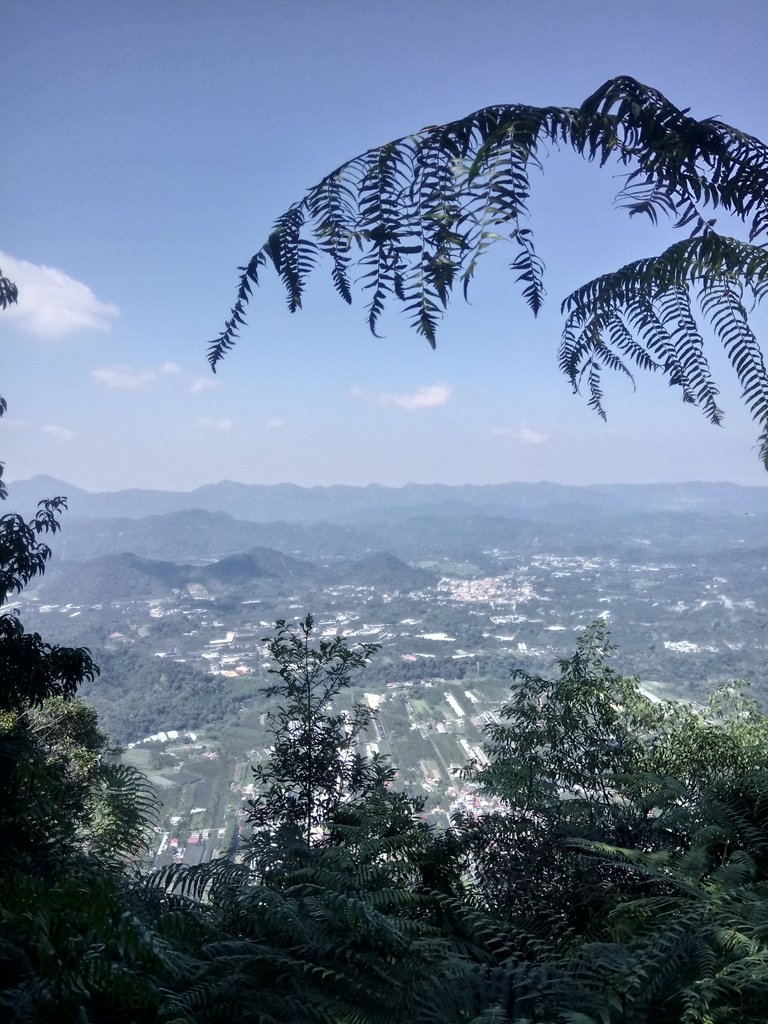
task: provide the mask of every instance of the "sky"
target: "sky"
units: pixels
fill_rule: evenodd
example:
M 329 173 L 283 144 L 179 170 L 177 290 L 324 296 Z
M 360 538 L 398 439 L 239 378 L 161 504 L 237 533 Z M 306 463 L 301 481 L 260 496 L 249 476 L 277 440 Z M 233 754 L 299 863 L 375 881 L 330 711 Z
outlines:
M 370 336 L 361 295 L 350 309 L 337 298 L 326 270 L 309 287 L 302 312 L 290 315 L 278 286 L 268 281 L 255 297 L 241 340 L 213 377 L 205 360 L 207 343 L 219 333 L 234 297 L 237 270 L 263 243 L 275 218 L 334 166 L 372 146 L 495 102 L 577 105 L 608 78 L 625 73 L 654 86 L 698 117 L 714 116 L 768 139 L 768 73 L 764 62 L 768 7 L 763 0 L 644 0 L 540 0 L 536 5 L 509 0 L 327 0 L 323 1 L 135 0 L 27 0 L 4 11 L 0 53 L 2 96 L 0 268 L 20 286 L 19 306 L 0 313 L 1 393 L 9 403 L 0 427 L 0 454 L 10 481 L 44 473 L 93 491 L 141 487 L 183 490 L 224 479 L 253 483 L 335 484 L 476 483 L 548 480 L 568 484 L 710 480 L 765 485 L 768 479 L 755 454 L 757 428 L 742 409 L 730 368 L 712 359 L 726 411 L 725 428 L 714 428 L 660 379 L 640 375 L 635 393 L 626 382 L 606 378 L 607 424 L 574 395 L 557 367 L 561 297 L 591 277 L 662 249 L 675 237 L 614 207 L 615 174 L 553 151 L 534 182 L 531 225 L 546 266 L 547 307 L 536 320 L 524 305 L 501 250 L 480 265 L 470 305 L 456 297 L 441 328 L 436 352 L 394 310 L 382 322 L 383 339 Z

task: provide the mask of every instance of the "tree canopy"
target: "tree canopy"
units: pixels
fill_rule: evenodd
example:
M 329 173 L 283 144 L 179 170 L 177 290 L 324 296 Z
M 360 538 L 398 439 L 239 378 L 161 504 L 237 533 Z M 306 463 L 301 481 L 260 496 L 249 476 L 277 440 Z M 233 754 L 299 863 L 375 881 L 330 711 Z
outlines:
M 267 646 L 275 662 L 273 745 L 254 777 L 258 787 L 238 859 L 164 868 L 151 879 L 175 908 L 195 921 L 198 946 L 185 954 L 186 983 L 174 977 L 164 1005 L 170 1019 L 315 1020 L 322 1021 L 534 1024 L 702 1024 L 764 1021 L 766 945 L 766 717 L 735 687 L 720 694 L 705 708 L 655 702 L 609 666 L 610 644 L 603 622 L 589 626 L 551 680 L 515 671 L 509 700 L 487 726 L 483 763 L 466 768 L 467 783 L 501 799 L 497 812 L 457 814 L 443 833 L 425 826 L 418 805 L 387 785 L 361 786 L 347 771 L 349 747 L 334 760 L 333 742 L 340 722 L 336 701 L 348 684 L 348 670 L 362 668 L 371 648 L 350 648 L 341 637 L 316 641 L 310 617 L 294 626 L 280 620 Z M 322 750 L 322 772 L 311 766 Z
M 482 253 L 502 239 L 516 248 L 510 267 L 534 316 L 544 303 L 544 262 L 537 252 L 528 219 L 531 168 L 541 168 L 540 154 L 550 148 L 568 148 L 601 167 L 611 163 L 626 169 L 616 200 L 631 216 L 668 217 L 689 235 L 657 254 L 605 273 L 571 292 L 560 304 L 564 319 L 558 361 L 574 391 L 585 390 L 589 405 L 604 418 L 602 373 L 609 369 L 632 377 L 637 369 L 661 373 L 715 425 L 724 417 L 705 349 L 705 329 L 721 344 L 742 388 L 742 398 L 760 429 L 760 457 L 768 468 L 768 371 L 750 321 L 751 312 L 768 291 L 768 148 L 763 142 L 713 117 L 698 121 L 654 89 L 624 75 L 606 82 L 578 107 L 492 105 L 443 125 L 431 126 L 362 153 L 333 170 L 278 218 L 267 240 L 241 269 L 236 300 L 220 334 L 210 343 L 208 359 L 214 372 L 246 323 L 246 309 L 264 268 L 272 267 L 282 279 L 290 312 L 301 308 L 306 280 L 324 255 L 329 257 L 333 286 L 344 301 L 351 304 L 355 280 L 366 294 L 368 325 L 373 333 L 388 301 L 402 305 L 414 329 L 434 347 L 441 318 L 457 284 L 466 296 Z M 717 214 L 738 225 L 739 239 L 719 230 Z

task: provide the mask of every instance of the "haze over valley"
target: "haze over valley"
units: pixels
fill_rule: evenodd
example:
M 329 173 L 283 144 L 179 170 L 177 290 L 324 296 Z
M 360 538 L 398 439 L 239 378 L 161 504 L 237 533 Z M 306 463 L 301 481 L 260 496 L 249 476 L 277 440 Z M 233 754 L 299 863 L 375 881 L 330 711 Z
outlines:
M 445 823 L 447 814 L 479 799 L 456 779 L 455 769 L 481 755 L 482 732 L 507 694 L 512 667 L 549 674 L 557 658 L 572 653 L 577 635 L 596 619 L 604 620 L 617 647 L 612 664 L 655 696 L 702 700 L 711 688 L 729 680 L 750 678 L 757 698 L 765 695 L 768 489 L 711 484 L 583 487 L 514 484 L 483 487 L 264 487 L 222 483 L 191 492 L 129 492 L 90 494 L 49 478 L 13 484 L 14 497 L 20 507 L 43 494 L 70 494 L 70 505 L 49 571 L 17 601 L 27 624 L 59 641 L 90 645 L 103 674 L 80 691 L 117 742 L 130 745 L 125 757 L 148 772 L 164 797 L 165 825 L 154 858 L 199 860 L 229 846 L 237 833 L 242 800 L 252 793 L 249 764 L 267 756 L 265 687 L 270 667 L 262 641 L 279 618 L 294 621 L 312 611 L 319 633 L 381 646 L 348 695 L 349 705 L 361 700 L 376 712 L 364 749 L 388 755 L 399 770 L 399 786 L 426 799 L 429 819 Z

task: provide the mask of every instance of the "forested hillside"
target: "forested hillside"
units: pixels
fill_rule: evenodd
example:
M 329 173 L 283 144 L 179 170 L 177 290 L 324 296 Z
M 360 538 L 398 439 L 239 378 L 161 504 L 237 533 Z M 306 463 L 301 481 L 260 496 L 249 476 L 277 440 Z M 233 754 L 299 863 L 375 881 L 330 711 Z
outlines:
M 238 700 L 216 678 L 194 667 L 168 659 L 158 660 L 131 647 L 116 645 L 94 647 L 93 653 L 101 670 L 98 678 L 83 684 L 80 691 L 83 700 L 97 711 L 101 725 L 115 741 L 121 744 L 155 733 L 161 727 L 169 728 L 181 726 L 192 731 L 207 723 L 219 721 L 236 710 Z

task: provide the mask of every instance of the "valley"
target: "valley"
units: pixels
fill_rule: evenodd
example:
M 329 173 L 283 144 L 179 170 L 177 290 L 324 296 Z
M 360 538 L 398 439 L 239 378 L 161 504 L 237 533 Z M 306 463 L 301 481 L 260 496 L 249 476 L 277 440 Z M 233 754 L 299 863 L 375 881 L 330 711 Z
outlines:
M 470 511 L 458 493 L 453 503 L 411 516 L 379 501 L 373 521 L 301 522 L 238 520 L 225 511 L 187 510 L 146 517 L 67 520 L 48 574 L 18 601 L 27 627 L 92 649 L 103 674 L 80 692 L 99 712 L 101 723 L 125 749 L 124 758 L 149 774 L 163 802 L 162 820 L 153 851 L 156 862 L 196 862 L 232 849 L 253 789 L 248 765 L 268 754 L 267 686 L 270 667 L 263 644 L 278 619 L 295 620 L 312 611 L 318 637 L 342 635 L 352 643 L 375 643 L 380 649 L 347 693 L 350 703 L 367 703 L 374 716 L 363 750 L 389 756 L 405 792 L 424 798 L 428 819 L 443 825 L 454 810 L 482 807 L 481 798 L 455 774 L 470 759 L 482 759 L 483 727 L 493 720 L 508 690 L 512 667 L 547 675 L 588 623 L 601 618 L 611 630 L 616 670 L 634 676 L 654 696 L 701 700 L 713 686 L 734 679 L 752 679 L 754 696 L 764 696 L 768 605 L 766 527 L 768 511 L 731 512 L 701 507 L 616 509 L 572 503 L 552 507 L 481 506 Z M 751 506 L 764 495 L 747 495 Z

